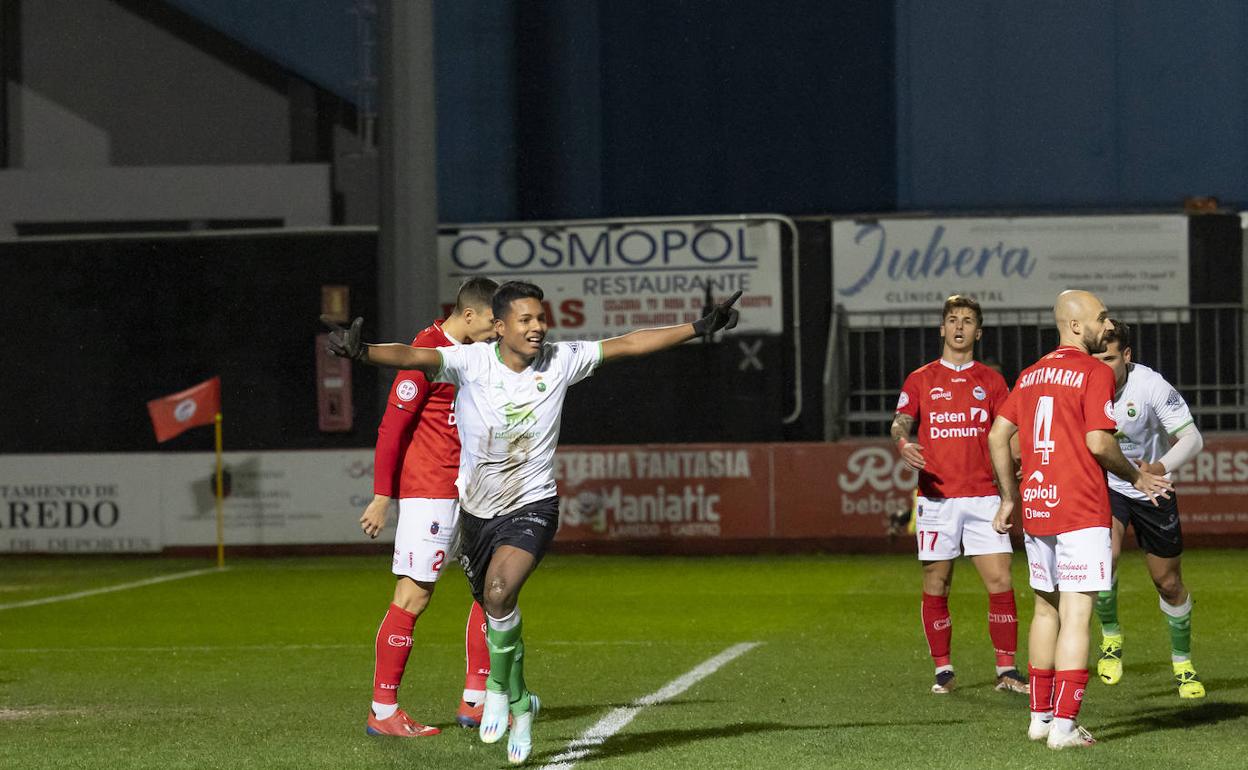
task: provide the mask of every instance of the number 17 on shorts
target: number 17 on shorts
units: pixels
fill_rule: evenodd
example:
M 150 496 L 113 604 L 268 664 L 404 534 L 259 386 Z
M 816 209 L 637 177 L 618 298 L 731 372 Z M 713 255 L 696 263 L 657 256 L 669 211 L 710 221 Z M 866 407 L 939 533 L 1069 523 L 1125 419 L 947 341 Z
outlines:
M 991 525 L 1001 500 L 996 496 L 934 499 L 917 496 L 916 501 L 915 521 L 918 558 L 922 561 L 941 561 L 952 560 L 963 554 L 971 556 L 995 553 L 1011 553 L 1012 549 L 1008 536 L 996 532 Z

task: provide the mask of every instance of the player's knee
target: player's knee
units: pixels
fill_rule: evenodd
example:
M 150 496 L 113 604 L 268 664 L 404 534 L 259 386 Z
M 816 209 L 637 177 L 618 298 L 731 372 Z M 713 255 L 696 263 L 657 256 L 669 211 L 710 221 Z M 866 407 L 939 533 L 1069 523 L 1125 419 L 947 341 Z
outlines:
M 416 581 L 409 578 L 400 578 L 396 584 L 396 588 L 393 603 L 405 611 L 419 617 L 428 606 L 432 593 L 435 584 Z
M 1187 595 L 1186 589 L 1178 575 L 1166 575 L 1162 577 L 1154 580 L 1155 585 L 1159 595 L 1168 604 L 1175 606 L 1182 604 Z
M 484 594 L 484 608 L 488 614 L 494 617 L 501 617 L 509 613 L 514 609 L 516 602 L 513 585 L 505 577 L 496 576 L 488 579 Z

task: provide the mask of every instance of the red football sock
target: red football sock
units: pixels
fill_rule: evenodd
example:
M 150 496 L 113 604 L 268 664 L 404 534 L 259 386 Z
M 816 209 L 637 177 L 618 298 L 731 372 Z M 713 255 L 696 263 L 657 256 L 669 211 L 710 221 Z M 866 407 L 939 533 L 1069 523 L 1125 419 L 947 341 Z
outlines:
M 391 604 L 379 628 L 375 642 L 376 656 L 373 701 L 384 704 L 397 704 L 397 694 L 404 670 L 411 651 L 412 640 L 411 636 L 417 616 L 395 605 Z
M 952 623 L 948 608 L 947 597 L 933 595 L 924 593 L 922 599 L 921 615 L 930 653 L 937 667 L 950 665 L 950 648 L 952 632 Z
M 1050 712 L 1054 711 L 1053 702 L 1054 682 L 1055 672 L 1051 669 L 1038 669 L 1033 666 L 1029 666 L 1030 684 L 1030 707 L 1032 712 Z
M 1075 720 L 1080 709 L 1089 675 L 1087 668 L 1075 670 L 1060 670 L 1055 672 L 1055 704 L 1054 713 L 1056 718 Z
M 989 594 L 988 626 L 991 640 L 995 649 L 997 666 L 1013 666 L 1017 647 L 1018 625 L 1014 591 L 1012 590 Z
M 485 690 L 490 670 L 490 656 L 485 633 L 487 620 L 484 611 L 478 603 L 473 602 L 468 619 L 465 632 L 466 669 L 464 690 Z

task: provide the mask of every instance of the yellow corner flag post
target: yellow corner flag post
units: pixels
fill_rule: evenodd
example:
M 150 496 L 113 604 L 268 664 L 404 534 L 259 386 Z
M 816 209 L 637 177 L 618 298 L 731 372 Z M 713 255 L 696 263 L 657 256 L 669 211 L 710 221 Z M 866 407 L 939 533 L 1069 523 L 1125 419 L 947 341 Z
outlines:
M 214 419 L 215 427 L 215 444 L 216 462 L 215 485 L 216 528 L 217 538 L 217 568 L 224 568 L 223 512 L 223 499 L 224 495 L 223 482 L 222 433 L 222 414 L 217 412 Z

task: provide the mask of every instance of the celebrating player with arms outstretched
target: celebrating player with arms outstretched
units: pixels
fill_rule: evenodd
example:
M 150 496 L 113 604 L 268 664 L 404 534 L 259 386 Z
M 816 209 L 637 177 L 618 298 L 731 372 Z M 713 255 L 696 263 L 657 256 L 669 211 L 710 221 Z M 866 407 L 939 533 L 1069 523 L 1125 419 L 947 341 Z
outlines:
M 409 658 L 413 627 L 429 602 L 454 537 L 459 516 L 456 485 L 461 449 L 454 417 L 454 386 L 442 383 L 430 383 L 421 372 L 399 373 L 394 382 L 378 433 L 374 459 L 374 497 L 359 520 L 364 533 L 375 539 L 384 526 L 391 499 L 399 496 L 399 515 L 391 568 L 397 579 L 392 602 L 377 632 L 373 701 L 366 729 L 369 734 L 420 737 L 439 734 L 439 729 L 414 722 L 397 704 L 397 693 Z M 412 344 L 431 346 L 452 346 L 494 338 L 491 302 L 496 282 L 480 277 L 467 280 L 458 292 L 455 311 L 419 333 Z M 481 607 L 475 601 L 469 613 L 466 635 L 466 669 L 465 692 L 458 718 L 466 726 L 477 726 L 488 668 Z
M 738 312 L 731 307 L 740 292 L 693 324 L 639 330 L 600 342 L 548 342 L 542 291 L 534 284 L 513 281 L 502 284 L 492 299 L 498 343 L 435 349 L 394 344 L 366 345 L 360 341 L 361 318 L 347 330 L 338 329 L 331 336 L 331 348 L 338 355 L 375 364 L 422 371 L 433 380 L 456 385 L 456 411 L 462 449 L 458 485 L 461 508 L 461 561 L 475 597 L 486 608 L 491 666 L 479 736 L 485 743 L 497 742 L 508 729 L 508 714 L 513 718 L 508 746 L 508 759 L 516 765 L 525 761 L 531 752 L 532 701 L 523 676 L 524 647 L 517 595 L 554 538 L 560 512 L 553 467 L 566 388 L 590 376 L 599 365 L 616 359 L 658 352 L 699 336 L 735 326 Z
M 1101 655 L 1097 667 L 1100 680 L 1110 686 L 1122 678 L 1123 637 L 1117 614 L 1117 567 L 1126 525 L 1132 524 L 1170 630 L 1173 670 L 1181 698 L 1203 698 L 1206 692 L 1191 662 L 1191 626 L 1192 600 L 1181 575 L 1182 536 L 1177 500 L 1174 496 L 1151 505 L 1146 496 L 1114 474 L 1109 475 L 1109 495 L 1112 514 L 1114 577 L 1112 588 L 1099 594 L 1095 608 L 1102 625 Z M 1096 356 L 1114 371 L 1116 386 L 1114 409 L 1118 440 L 1124 456 L 1152 473 L 1167 476 L 1199 453 L 1204 441 L 1182 396 L 1159 373 L 1133 361 L 1129 326 L 1115 319 L 1106 337 L 1106 351 Z
M 991 525 L 1000 501 L 994 481 L 988 447 L 988 429 L 1009 393 L 1001 374 L 974 360 L 974 345 L 982 334 L 982 314 L 978 301 L 955 294 L 944 302 L 940 332 L 943 343 L 941 358 L 912 372 L 904 382 L 891 432 L 902 459 L 919 472 L 915 526 L 919 558 L 923 564 L 922 623 L 935 666 L 934 694 L 950 693 L 956 684 L 950 654 L 952 626 L 948 602 L 955 560 L 962 552 L 972 560 L 989 594 L 988 617 L 989 634 L 996 652 L 997 689 L 1025 693 L 1028 686 L 1013 663 L 1017 645 L 1017 613 L 1010 569 L 1012 548 L 1008 535 L 996 532 Z M 910 441 L 911 429 L 917 419 L 919 441 Z
M 1060 346 L 1021 373 L 1011 394 L 994 423 L 989 438 L 993 467 L 1003 497 L 993 525 L 1001 533 L 1008 532 L 1014 511 L 1021 506 L 1030 580 L 1037 601 L 1029 635 L 1031 718 L 1027 736 L 1056 749 L 1094 744 L 1090 732 L 1075 724 L 1087 683 L 1088 627 L 1096 592 L 1110 588 L 1112 565 L 1109 500 L 1104 468 L 1127 480 L 1151 499 L 1171 488 L 1170 481 L 1135 468 L 1123 455 L 1113 435 L 1113 376 L 1110 370 L 1090 355 L 1103 352 L 1108 313 L 1097 296 L 1085 291 L 1061 292 L 1054 309 Z M 1016 433 L 1020 437 L 1023 489 L 1021 496 L 1009 442 Z

